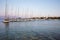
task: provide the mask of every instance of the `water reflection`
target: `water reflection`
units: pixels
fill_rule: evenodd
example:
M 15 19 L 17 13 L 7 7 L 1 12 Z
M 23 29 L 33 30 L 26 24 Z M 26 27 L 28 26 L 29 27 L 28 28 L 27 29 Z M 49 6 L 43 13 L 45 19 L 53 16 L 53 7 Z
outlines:
M 8 40 L 9 38 L 9 23 L 4 23 L 5 25 L 5 30 L 6 36 L 5 40 Z

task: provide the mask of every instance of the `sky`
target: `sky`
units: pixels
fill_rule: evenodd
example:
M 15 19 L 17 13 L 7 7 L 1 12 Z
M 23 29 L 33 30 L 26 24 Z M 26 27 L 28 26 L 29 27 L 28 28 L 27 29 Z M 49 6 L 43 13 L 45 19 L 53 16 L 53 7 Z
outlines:
M 18 17 L 39 17 L 44 16 L 48 17 L 49 16 L 54 16 L 52 17 L 56 16 L 60 16 L 60 0 L 7 0 L 7 14 L 8 16 L 12 16 L 13 18 L 13 16 Z M 5 10 L 6 4 L 6 0 L 0 0 L 0 16 L 5 16 Z

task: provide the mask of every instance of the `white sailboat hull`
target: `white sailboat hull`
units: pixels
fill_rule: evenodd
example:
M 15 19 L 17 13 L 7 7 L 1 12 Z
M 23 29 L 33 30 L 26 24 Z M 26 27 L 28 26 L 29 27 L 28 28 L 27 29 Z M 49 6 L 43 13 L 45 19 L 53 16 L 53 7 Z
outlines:
M 2 21 L 5 23 L 9 23 L 9 21 Z

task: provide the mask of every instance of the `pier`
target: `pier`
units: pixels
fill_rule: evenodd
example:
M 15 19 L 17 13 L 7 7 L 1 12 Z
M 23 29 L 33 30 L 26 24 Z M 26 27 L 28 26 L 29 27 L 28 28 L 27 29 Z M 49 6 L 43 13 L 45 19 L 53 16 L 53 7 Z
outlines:
M 30 18 L 11 18 L 8 20 L 6 21 L 13 22 L 24 22 L 37 20 L 42 20 L 40 19 L 44 20 L 48 20 L 51 19 L 52 20 L 56 19 L 60 19 L 60 17 L 34 17 Z

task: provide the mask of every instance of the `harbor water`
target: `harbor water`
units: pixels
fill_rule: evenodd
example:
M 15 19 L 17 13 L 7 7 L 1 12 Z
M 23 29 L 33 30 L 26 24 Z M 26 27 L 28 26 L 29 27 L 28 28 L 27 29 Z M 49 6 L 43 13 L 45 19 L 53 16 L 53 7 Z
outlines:
M 0 22 L 0 40 L 60 40 L 60 20 L 33 20 L 35 21 L 31 21 L 21 22 L 14 22 L 6 23 Z

